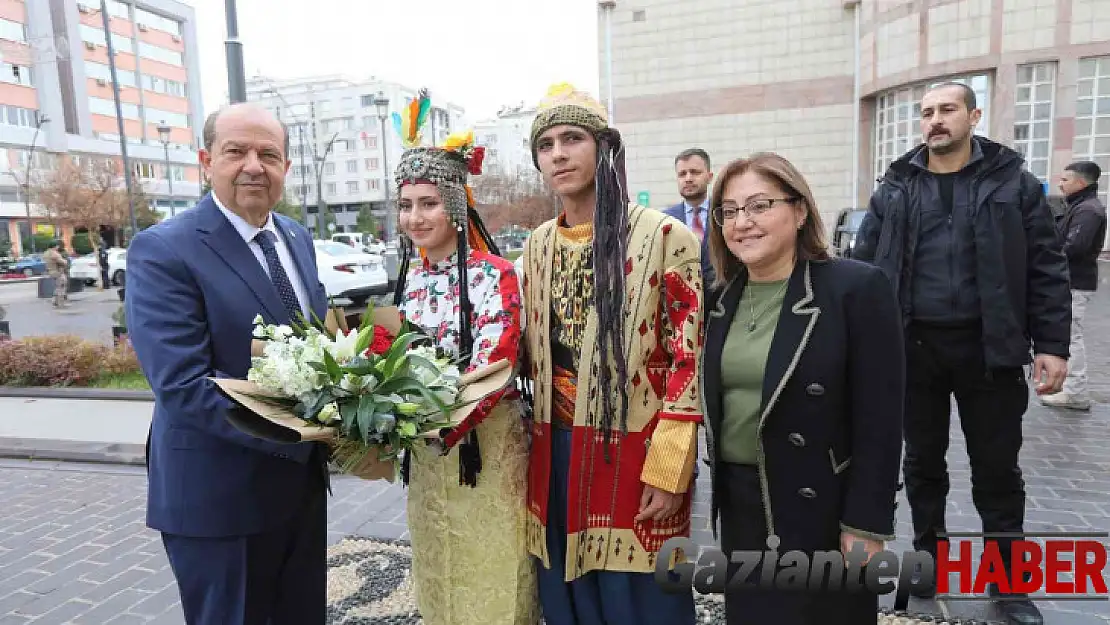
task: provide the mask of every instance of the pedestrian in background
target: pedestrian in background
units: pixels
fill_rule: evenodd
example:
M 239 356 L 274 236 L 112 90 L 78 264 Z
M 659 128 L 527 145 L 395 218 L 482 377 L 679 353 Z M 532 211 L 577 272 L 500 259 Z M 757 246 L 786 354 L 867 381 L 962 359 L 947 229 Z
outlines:
M 67 300 L 68 274 L 69 261 L 60 250 L 62 244 L 56 240 L 51 242 L 50 246 L 43 256 L 44 263 L 49 276 L 54 282 L 53 307 L 58 308 L 64 307 Z
M 1013 150 L 972 133 L 981 116 L 974 91 L 961 83 L 945 83 L 928 90 L 921 100 L 921 130 L 926 142 L 892 163 L 874 194 L 859 231 L 853 258 L 876 264 L 888 275 L 899 298 L 906 330 L 907 386 L 904 426 L 905 452 L 903 471 L 914 528 L 914 547 L 937 556 L 938 534 L 946 532 L 945 512 L 950 483 L 945 458 L 949 445 L 951 397 L 955 396 L 971 466 L 972 498 L 982 520 L 983 532 L 1009 534 L 996 540 L 1009 576 L 1012 536 L 1024 532 L 1025 491 L 1018 459 L 1023 440 L 1022 421 L 1030 397 L 1024 366 L 1031 362 L 1037 395 L 1059 392 L 1066 374 L 1070 338 L 1071 308 L 1066 259 L 1040 181 L 1024 168 L 1022 156 Z M 1038 625 L 1044 622 L 1039 610 L 1026 596 L 1014 595 L 998 603 L 1011 624 Z M 998 586 L 989 586 L 990 596 L 1001 598 Z M 914 593 L 924 597 L 935 596 L 934 590 Z
M 1098 280 L 1098 258 L 1102 251 L 1106 235 L 1107 221 L 1106 208 L 1098 198 L 1098 181 L 1101 175 L 1101 168 L 1095 162 L 1082 161 L 1069 164 L 1061 178 L 1059 187 L 1066 197 L 1067 208 L 1057 227 L 1064 240 L 1064 253 L 1067 257 L 1071 282 L 1072 314 L 1070 356 L 1068 372 L 1061 392 L 1040 397 L 1042 404 L 1052 407 L 1060 407 L 1088 411 L 1091 403 L 1087 387 L 1087 361 L 1083 330 L 1086 308 L 1097 288 Z

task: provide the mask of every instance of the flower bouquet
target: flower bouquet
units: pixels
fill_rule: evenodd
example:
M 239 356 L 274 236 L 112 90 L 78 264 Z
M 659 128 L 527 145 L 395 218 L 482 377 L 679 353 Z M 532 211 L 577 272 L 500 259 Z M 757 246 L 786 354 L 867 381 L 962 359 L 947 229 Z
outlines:
M 277 442 L 327 442 L 332 448 L 332 459 L 342 471 L 367 479 L 396 480 L 400 454 L 418 445 L 433 442 L 462 421 L 484 397 L 511 383 L 513 372 L 505 360 L 462 376 L 458 364 L 441 354 L 418 329 L 401 321 L 396 309 L 370 310 L 365 314 L 358 329 L 346 331 L 339 315 L 329 317 L 329 324 L 301 322 L 290 326 L 265 324 L 260 316 L 255 319 L 252 364 L 245 380 L 212 378 L 226 396 L 247 410 L 230 412 L 229 418 L 236 427 L 253 436 Z

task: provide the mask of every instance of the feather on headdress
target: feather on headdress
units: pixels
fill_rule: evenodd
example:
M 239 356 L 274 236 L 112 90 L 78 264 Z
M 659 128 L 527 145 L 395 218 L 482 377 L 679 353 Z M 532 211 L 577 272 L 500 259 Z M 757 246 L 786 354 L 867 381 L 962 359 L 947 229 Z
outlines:
M 417 97 L 413 99 L 399 112 L 393 112 L 392 117 L 395 130 L 401 138 L 403 145 L 406 149 L 420 146 L 422 142 L 422 130 L 428 119 L 431 109 L 431 99 L 427 89 L 421 89 Z

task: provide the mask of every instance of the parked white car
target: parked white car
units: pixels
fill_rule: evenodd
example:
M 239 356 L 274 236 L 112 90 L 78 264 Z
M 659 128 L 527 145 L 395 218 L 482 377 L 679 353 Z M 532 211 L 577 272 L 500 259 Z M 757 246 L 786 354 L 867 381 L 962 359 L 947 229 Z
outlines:
M 83 281 L 88 286 L 92 286 L 100 282 L 101 272 L 97 255 L 95 253 L 82 256 L 73 260 L 70 270 L 70 279 Z M 126 248 L 108 248 L 108 272 L 111 283 L 116 286 L 122 286 L 125 280 L 126 266 Z
M 314 240 L 320 282 L 324 284 L 329 298 L 342 298 L 350 300 L 354 306 L 363 306 L 371 296 L 383 294 L 389 292 L 389 280 L 381 255 L 361 253 L 358 249 L 343 243 Z
M 377 239 L 372 235 L 367 233 L 350 232 L 346 233 L 336 233 L 332 235 L 331 240 L 335 242 L 339 242 L 356 248 L 360 246 L 364 252 L 372 254 L 384 254 L 386 249 L 385 243 Z

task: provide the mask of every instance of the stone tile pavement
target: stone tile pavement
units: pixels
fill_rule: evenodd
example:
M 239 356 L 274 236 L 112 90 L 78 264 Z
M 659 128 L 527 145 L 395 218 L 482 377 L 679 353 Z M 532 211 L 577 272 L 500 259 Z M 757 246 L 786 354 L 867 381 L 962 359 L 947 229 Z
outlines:
M 144 526 L 145 476 L 141 468 L 0 460 L 0 625 L 125 624 L 181 625 L 183 621 L 175 587 L 157 535 Z M 1033 398 L 1026 419 L 1022 464 L 1027 485 L 1027 531 L 1110 531 L 1110 288 L 1103 287 L 1088 310 L 1087 332 L 1093 395 L 1098 404 L 1088 413 L 1043 408 Z M 407 539 L 404 491 L 398 486 L 339 477 L 329 508 L 329 539 L 334 542 L 348 535 Z M 969 470 L 958 422 L 954 420 L 949 462 L 952 478 L 948 518 L 950 531 L 976 531 L 981 529 L 970 495 Z M 1110 624 L 1110 601 L 1095 602 L 1041 602 L 1049 625 Z M 1000 615 L 985 601 L 915 603 L 910 608 L 946 615 L 997 619 Z M 695 496 L 695 540 L 701 544 L 713 544 L 707 528 L 709 485 L 703 470 Z M 898 540 L 890 547 L 897 551 L 909 549 L 910 523 L 904 496 L 899 507 Z

